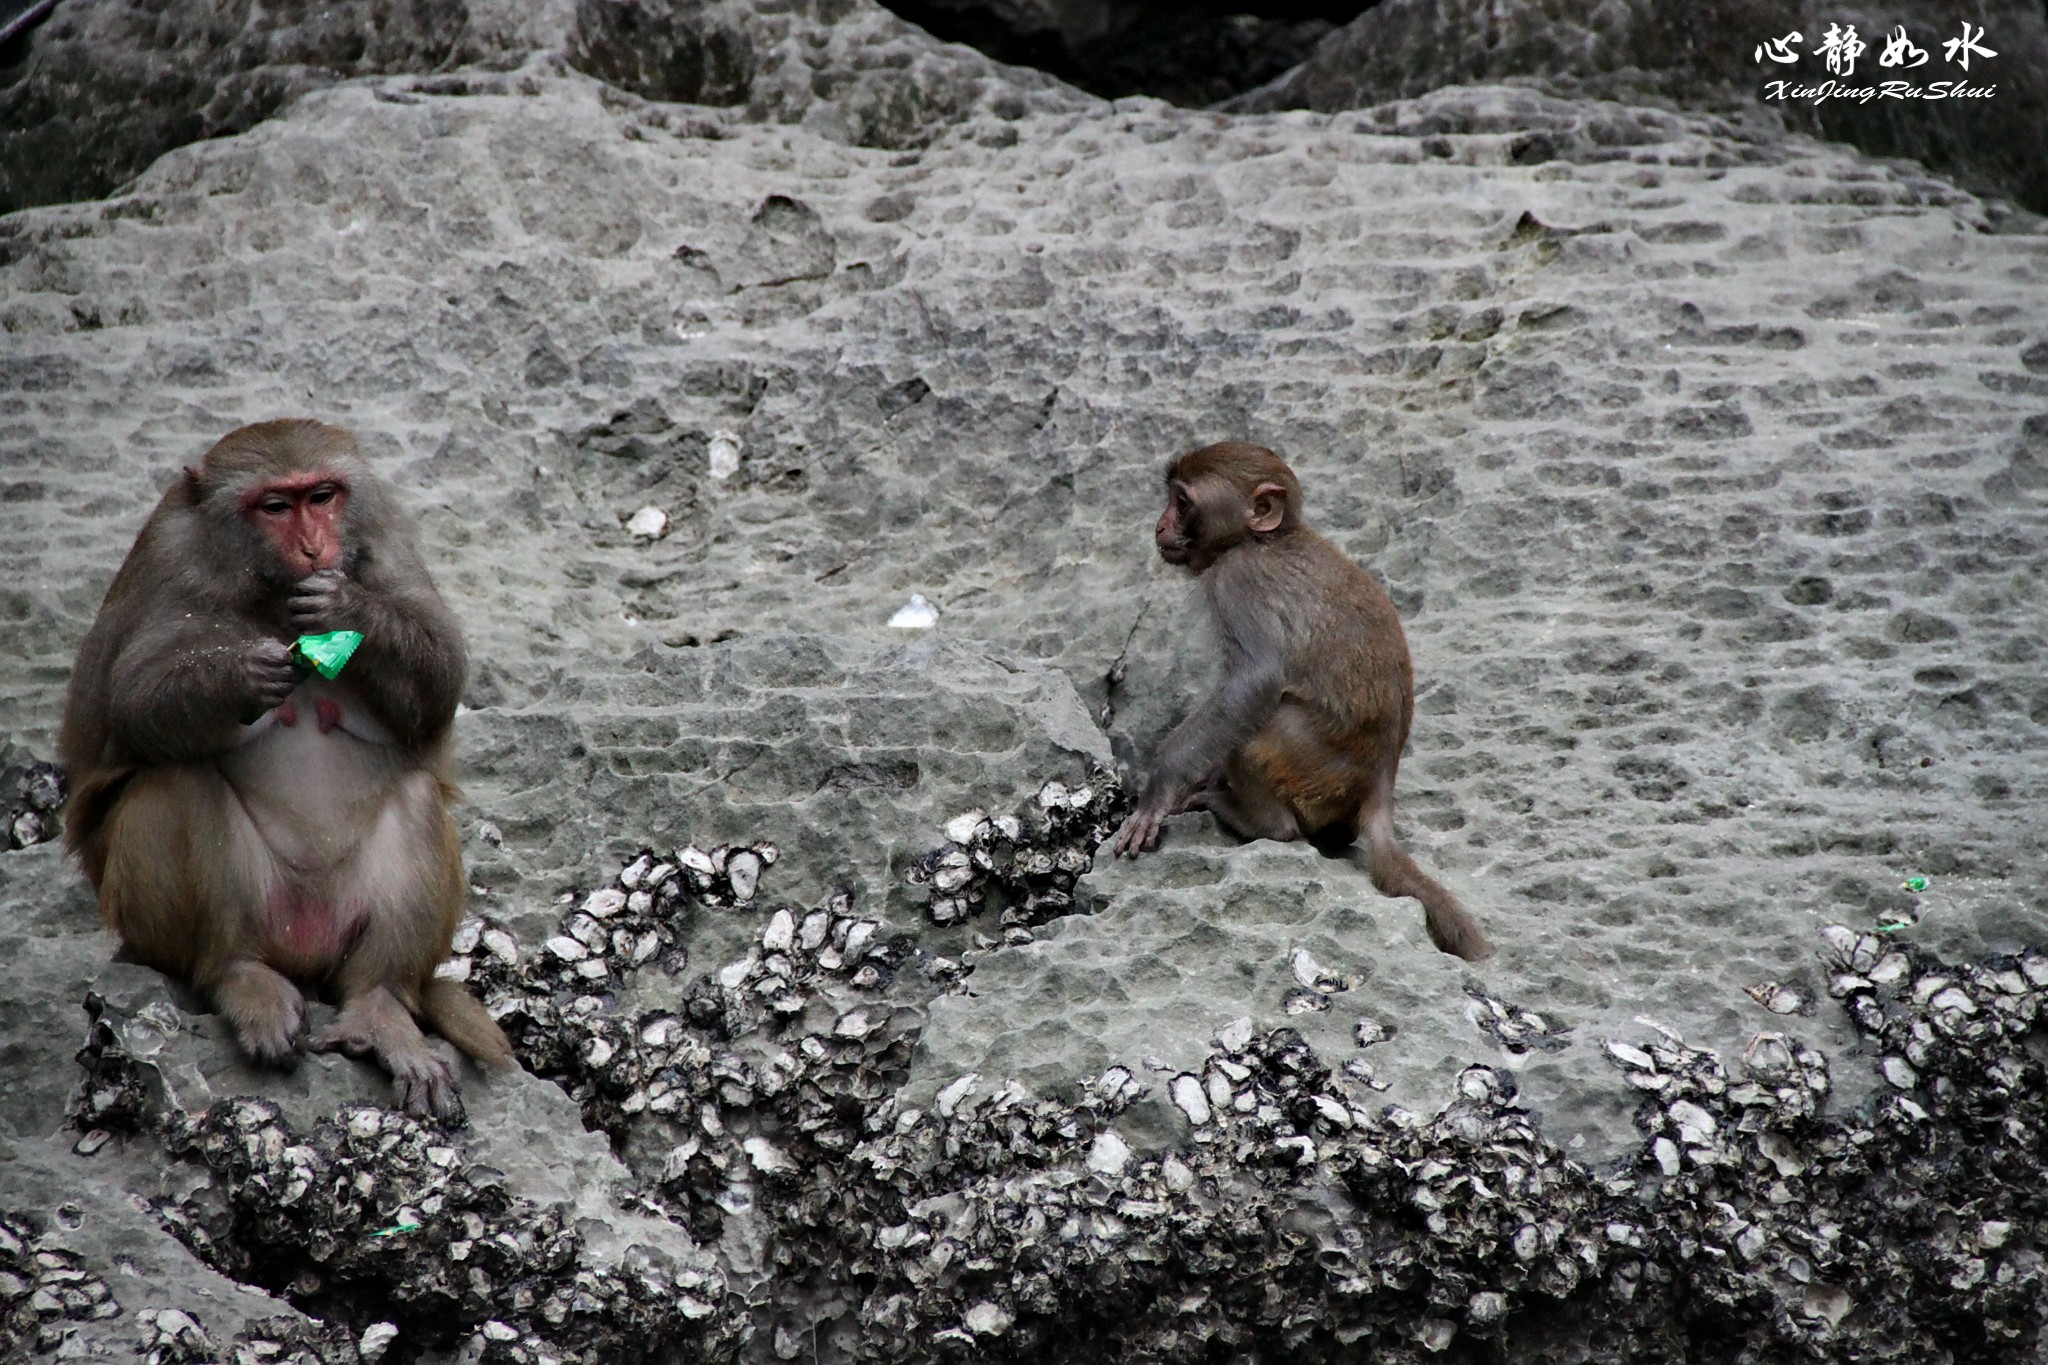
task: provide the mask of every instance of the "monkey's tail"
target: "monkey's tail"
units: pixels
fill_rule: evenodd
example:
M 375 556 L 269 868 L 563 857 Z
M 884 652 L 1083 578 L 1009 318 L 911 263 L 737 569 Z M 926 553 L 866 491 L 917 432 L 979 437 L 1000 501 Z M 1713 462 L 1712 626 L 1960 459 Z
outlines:
M 461 983 L 434 978 L 420 992 L 418 1014 L 431 1028 L 477 1062 L 494 1067 L 510 1067 L 514 1060 L 508 1039 L 480 1002 L 475 999 Z
M 1394 836 L 1390 802 L 1382 801 L 1370 812 L 1364 831 L 1369 875 L 1376 888 L 1388 896 L 1410 896 L 1420 901 L 1425 908 L 1427 932 L 1437 948 L 1471 962 L 1485 959 L 1493 950 L 1479 925 L 1449 890 L 1423 872 L 1399 845 Z

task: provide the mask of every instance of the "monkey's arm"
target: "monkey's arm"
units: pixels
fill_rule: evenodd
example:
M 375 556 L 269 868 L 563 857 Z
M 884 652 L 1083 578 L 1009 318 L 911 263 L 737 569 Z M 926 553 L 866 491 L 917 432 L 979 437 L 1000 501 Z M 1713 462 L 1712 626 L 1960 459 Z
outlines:
M 380 720 L 408 747 L 430 743 L 452 720 L 466 675 L 466 653 L 455 620 L 419 568 L 416 580 L 409 574 L 393 575 L 397 582 L 358 581 L 331 570 L 311 575 L 297 584 L 289 603 L 295 629 L 308 633 L 343 629 L 359 631 L 365 638 L 348 663 L 343 679 L 360 689 Z
M 1286 678 L 1275 649 L 1234 650 L 1222 682 L 1167 736 L 1137 808 L 1116 843 L 1115 853 L 1132 857 L 1156 846 L 1165 819 L 1273 717 L 1282 702 Z
M 286 645 L 231 617 L 185 613 L 145 622 L 129 633 L 114 655 L 106 675 L 106 729 L 115 750 L 128 761 L 146 764 L 189 761 L 216 754 L 235 745 L 245 725 L 284 700 L 293 687 L 294 675 Z

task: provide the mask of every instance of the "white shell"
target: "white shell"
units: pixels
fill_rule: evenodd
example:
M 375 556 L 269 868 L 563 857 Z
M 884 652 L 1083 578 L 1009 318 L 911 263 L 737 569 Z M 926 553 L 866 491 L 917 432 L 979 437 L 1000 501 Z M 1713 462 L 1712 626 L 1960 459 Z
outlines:
M 979 1073 L 968 1072 L 939 1091 L 935 1099 L 935 1106 L 942 1118 L 951 1118 L 960 1102 L 974 1089 L 979 1080 Z
M 762 867 L 762 861 L 759 855 L 750 850 L 740 850 L 728 855 L 725 872 L 732 888 L 735 899 L 741 903 L 748 903 L 754 898 Z
M 1007 1331 L 1014 1321 L 1013 1315 L 996 1303 L 988 1301 L 980 1301 L 971 1306 L 964 1315 L 963 1321 L 968 1330 L 978 1336 L 996 1336 Z
M 848 931 L 842 952 L 845 963 L 850 965 L 857 963 L 864 954 L 878 927 L 878 922 L 870 920 L 862 920 L 854 923 Z
M 816 951 L 825 941 L 830 929 L 830 914 L 823 909 L 812 912 L 804 918 L 798 932 L 797 945 L 807 951 Z
M 1192 1074 L 1183 1073 L 1175 1077 L 1170 1086 L 1170 1093 L 1174 1104 L 1184 1113 L 1191 1125 L 1201 1127 L 1210 1122 L 1212 1117 L 1212 1107 L 1200 1081 Z
M 1098 1135 L 1090 1149 L 1086 1161 L 1088 1168 L 1096 1173 L 1113 1176 L 1120 1174 L 1131 1157 L 1131 1148 L 1113 1132 L 1105 1131 Z

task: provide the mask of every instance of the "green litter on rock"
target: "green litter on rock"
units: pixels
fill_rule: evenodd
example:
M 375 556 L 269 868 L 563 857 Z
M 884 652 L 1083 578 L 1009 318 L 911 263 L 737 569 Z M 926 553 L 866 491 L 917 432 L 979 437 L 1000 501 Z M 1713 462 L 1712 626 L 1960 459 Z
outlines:
M 296 662 L 321 674 L 324 678 L 332 680 L 338 676 L 365 638 L 359 631 L 340 630 L 325 633 L 301 635 L 291 646 L 291 655 Z
M 1903 888 L 1915 893 L 1924 892 L 1930 886 L 1930 879 L 1924 876 L 1913 876 L 1902 883 Z

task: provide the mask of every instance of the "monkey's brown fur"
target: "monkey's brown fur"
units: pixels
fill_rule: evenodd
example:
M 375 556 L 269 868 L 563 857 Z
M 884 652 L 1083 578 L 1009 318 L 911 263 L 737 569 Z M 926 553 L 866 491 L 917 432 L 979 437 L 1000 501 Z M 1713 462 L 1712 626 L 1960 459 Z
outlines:
M 1217 689 L 1168 735 L 1136 812 L 1118 839 L 1116 851 L 1131 857 L 1156 845 L 1164 818 L 1182 810 L 1207 809 L 1227 828 L 1245 838 L 1304 839 L 1335 854 L 1363 837 L 1370 878 L 1384 894 L 1420 899 L 1431 939 L 1444 951 L 1475 960 L 1491 952 L 1482 930 L 1448 890 L 1420 870 L 1395 840 L 1392 821 L 1396 769 L 1413 720 L 1413 669 L 1396 609 L 1376 579 L 1301 521 L 1301 486 L 1290 468 L 1269 449 L 1228 441 L 1183 454 L 1167 470 L 1168 503 L 1155 532 L 1161 557 L 1198 573 L 1224 649 L 1224 676 Z
M 376 1055 L 410 1109 L 458 1119 L 461 1111 L 453 1074 L 420 1034 L 414 1014 L 480 1062 L 509 1064 L 510 1048 L 495 1022 L 459 984 L 436 979 L 467 896 L 458 838 L 448 814 L 451 725 L 467 667 L 461 636 L 417 553 L 410 525 L 344 430 L 304 420 L 262 423 L 229 433 L 167 491 L 138 536 L 79 651 L 68 694 L 59 751 L 73 781 L 66 835 L 98 893 L 101 915 L 140 961 L 197 984 L 231 1022 L 244 1049 L 259 1060 L 287 1062 L 300 1046 L 304 1006 L 295 979 L 331 991 L 341 1013 L 310 1045 Z M 302 632 L 353 628 L 366 638 L 337 681 L 294 678 L 284 644 Z M 325 555 L 320 571 L 285 556 L 291 533 L 265 527 L 264 496 L 288 507 L 278 525 L 306 513 L 305 556 Z

